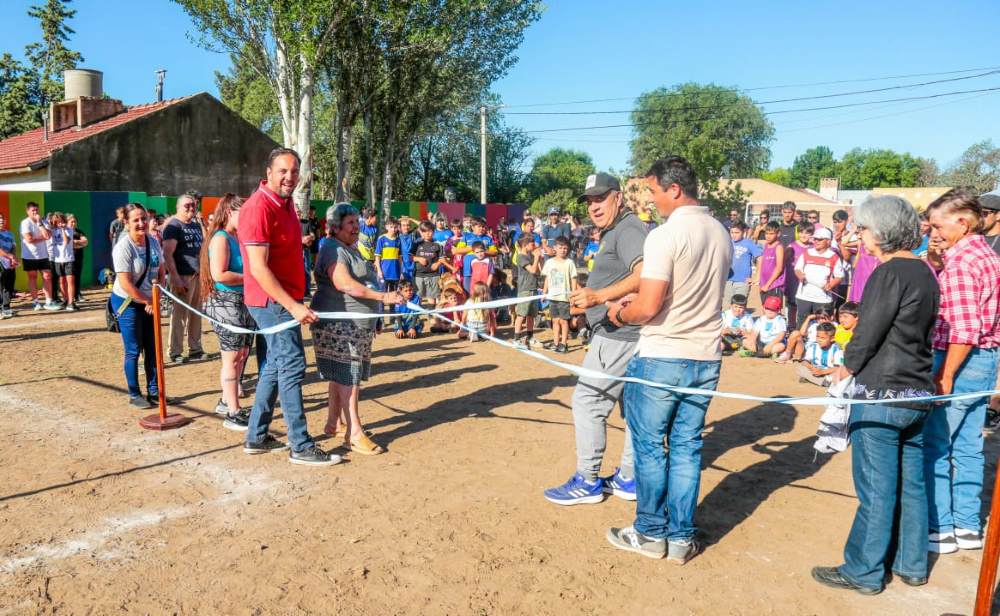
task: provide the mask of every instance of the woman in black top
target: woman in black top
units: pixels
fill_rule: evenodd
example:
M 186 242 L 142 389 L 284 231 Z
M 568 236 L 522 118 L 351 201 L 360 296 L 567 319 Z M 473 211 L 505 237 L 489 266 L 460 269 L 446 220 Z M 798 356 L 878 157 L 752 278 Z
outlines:
M 853 399 L 896 399 L 890 404 L 852 405 L 850 419 L 853 477 L 859 505 L 844 551 L 845 564 L 838 567 L 814 567 L 812 575 L 819 582 L 832 587 L 852 589 L 867 595 L 881 593 L 888 568 L 907 585 L 918 586 L 927 582 L 928 514 L 923 466 L 923 424 L 931 404 L 905 401 L 909 398 L 933 395 L 931 338 L 939 301 L 938 283 L 930 268 L 913 253 L 920 243 L 918 215 L 909 203 L 899 197 L 881 196 L 867 200 L 853 213 L 866 248 L 882 262 L 869 279 L 854 335 L 845 352 L 845 363 L 839 377 L 855 376 Z M 892 544 L 896 552 L 888 553 Z
M 74 302 L 77 303 L 82 300 L 81 286 L 82 288 L 82 272 L 83 268 L 84 252 L 89 243 L 89 241 L 85 233 L 77 227 L 78 222 L 75 215 L 69 214 L 67 218 L 67 224 L 73 231 L 74 258 L 73 265 L 73 273 L 76 281 Z

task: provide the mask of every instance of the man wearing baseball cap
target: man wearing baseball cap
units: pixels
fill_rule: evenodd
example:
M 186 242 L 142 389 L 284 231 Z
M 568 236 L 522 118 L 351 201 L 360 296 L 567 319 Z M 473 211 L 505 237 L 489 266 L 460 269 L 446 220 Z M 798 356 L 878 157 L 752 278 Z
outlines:
M 1000 193 L 996 192 L 982 194 L 979 199 L 984 214 L 983 225 L 983 234 L 987 244 L 989 244 L 998 255 L 1000 255 Z
M 646 226 L 624 205 L 620 182 L 610 174 L 600 173 L 588 176 L 583 194 L 578 197 L 578 203 L 587 203 L 590 219 L 600 232 L 600 242 L 586 286 L 575 290 L 570 297 L 571 311 L 585 313 L 593 332 L 590 346 L 583 362 L 585 368 L 610 375 L 623 376 L 639 337 L 639 326 L 617 326 L 608 320 L 607 304 L 638 290 L 643 257 L 643 246 L 647 233 Z M 607 420 L 619 400 L 623 386 L 622 382 L 581 377 L 574 390 L 572 402 L 577 457 L 575 474 L 563 485 L 545 490 L 544 497 L 559 506 L 601 502 L 609 493 L 629 501 L 636 500 L 631 435 L 627 428 L 619 466 L 610 477 L 598 477 L 606 447 Z
M 571 239 L 571 232 L 570 225 L 564 222 L 560 222 L 561 210 L 557 207 L 551 207 L 548 211 L 548 219 L 542 229 L 543 247 L 547 257 L 551 257 L 555 255 L 555 240 L 559 237 L 564 237 L 568 240 Z
M 830 247 L 833 235 L 829 228 L 817 228 L 813 236 L 813 245 L 799 257 L 794 266 L 794 272 L 800 283 L 795 296 L 798 321 L 796 327 L 800 328 L 808 315 L 823 309 L 832 311 L 834 298 L 832 293 L 840 284 L 845 275 L 843 261 Z

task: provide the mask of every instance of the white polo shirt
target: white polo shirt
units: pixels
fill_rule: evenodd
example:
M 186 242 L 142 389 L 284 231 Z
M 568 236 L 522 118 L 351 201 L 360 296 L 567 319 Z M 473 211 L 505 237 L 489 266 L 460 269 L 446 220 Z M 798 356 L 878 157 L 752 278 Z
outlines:
M 733 247 L 729 232 L 703 206 L 682 206 L 673 212 L 666 222 L 650 232 L 645 241 L 642 278 L 666 281 L 668 286 L 664 303 L 657 315 L 641 328 L 637 350 L 640 357 L 703 360 L 721 359 L 722 303 L 724 287 L 733 261 Z

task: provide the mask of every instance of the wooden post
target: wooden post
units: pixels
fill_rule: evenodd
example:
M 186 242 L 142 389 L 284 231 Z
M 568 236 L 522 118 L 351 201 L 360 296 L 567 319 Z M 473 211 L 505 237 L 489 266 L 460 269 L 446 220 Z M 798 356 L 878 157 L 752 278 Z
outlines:
M 168 414 L 166 410 L 166 393 L 165 374 L 162 347 L 162 327 L 160 311 L 160 288 L 158 284 L 154 284 L 152 288 L 154 335 L 155 354 L 158 389 L 158 404 L 159 410 L 158 414 L 149 415 L 140 419 L 139 423 L 142 428 L 154 430 L 164 430 L 178 428 L 191 422 L 191 418 L 178 414 Z M 175 310 L 184 308 L 174 305 Z
M 985 542 L 981 565 L 974 611 L 974 616 L 989 616 L 993 601 L 998 565 L 998 558 L 1000 558 L 1000 460 L 998 462 L 991 502 L 989 521 L 985 534 Z

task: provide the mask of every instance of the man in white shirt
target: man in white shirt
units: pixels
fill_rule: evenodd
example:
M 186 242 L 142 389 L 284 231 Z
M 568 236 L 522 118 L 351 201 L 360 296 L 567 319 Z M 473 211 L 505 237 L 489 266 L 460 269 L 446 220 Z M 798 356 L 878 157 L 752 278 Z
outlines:
M 832 232 L 827 228 L 817 228 L 813 236 L 813 246 L 800 256 L 794 266 L 794 272 L 800 283 L 795 297 L 798 319 L 797 327 L 801 327 L 807 316 L 821 309 L 832 311 L 834 298 L 833 291 L 839 286 L 845 275 L 844 265 L 838 254 L 831 249 Z
M 38 204 L 34 202 L 28 202 L 26 206 L 26 218 L 21 221 L 19 229 L 21 237 L 21 260 L 28 279 L 28 290 L 31 295 L 35 310 L 57 310 L 61 307 L 52 300 L 52 286 L 51 269 L 47 242 L 52 238 L 51 230 L 40 214 Z M 45 301 L 44 307 L 38 300 L 38 291 L 37 276 L 39 271 L 42 275 L 42 284 Z
M 653 201 L 666 222 L 650 232 L 644 244 L 644 262 L 638 294 L 624 298 L 609 307 L 609 318 L 617 327 L 625 323 L 642 324 L 636 355 L 630 362 L 626 375 L 668 385 L 715 390 L 720 374 L 723 289 L 733 261 L 733 246 L 728 231 L 697 200 L 698 182 L 692 166 L 682 157 L 669 157 L 655 162 L 644 178 Z M 637 497 L 636 519 L 631 527 L 608 529 L 607 540 L 617 548 L 684 564 L 699 552 L 694 515 L 699 492 L 702 434 L 710 396 L 673 393 L 665 388 L 629 383 L 624 387 L 624 408 L 633 443 Z M 663 449 L 666 438 L 669 454 Z

